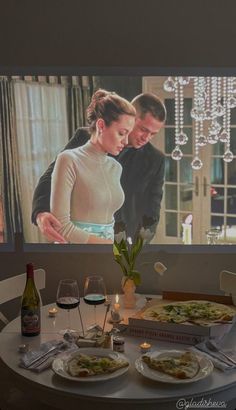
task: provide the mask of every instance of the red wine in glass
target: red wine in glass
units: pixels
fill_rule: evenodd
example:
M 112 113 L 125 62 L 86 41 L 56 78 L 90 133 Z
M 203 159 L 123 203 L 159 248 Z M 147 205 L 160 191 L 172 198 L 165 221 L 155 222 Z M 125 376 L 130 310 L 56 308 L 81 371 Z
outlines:
M 56 303 L 58 307 L 67 310 L 68 314 L 68 328 L 60 333 L 64 334 L 65 333 L 69 333 L 74 331 L 72 329 L 71 331 L 70 316 L 70 310 L 78 307 L 80 302 L 78 284 L 76 280 L 72 279 L 67 279 L 63 280 L 60 280 L 57 291 Z
M 70 310 L 75 308 L 78 307 L 78 306 L 80 302 L 78 299 L 71 297 L 60 297 L 56 302 L 57 306 L 62 309 Z

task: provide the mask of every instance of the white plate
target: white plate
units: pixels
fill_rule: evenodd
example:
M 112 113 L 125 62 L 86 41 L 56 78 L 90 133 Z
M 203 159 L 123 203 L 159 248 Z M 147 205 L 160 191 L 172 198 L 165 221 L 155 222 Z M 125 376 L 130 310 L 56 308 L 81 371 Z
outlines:
M 212 371 L 214 367 L 211 360 L 202 355 L 196 354 L 199 362 L 200 368 L 196 376 L 190 379 L 178 379 L 170 375 L 160 372 L 157 370 L 152 369 L 143 361 L 141 356 L 136 360 L 135 364 L 136 370 L 140 373 L 145 377 L 153 380 L 167 383 L 182 384 L 191 383 L 203 379 L 209 375 Z M 163 351 L 157 351 L 147 354 L 154 358 L 165 356 L 168 354 L 168 356 L 176 357 L 185 352 L 183 350 L 167 350 Z
M 62 356 L 58 357 L 53 361 L 52 366 L 53 371 L 58 375 L 64 378 L 71 380 L 83 382 L 87 382 L 102 381 L 112 379 L 120 376 L 128 371 L 129 366 L 127 366 L 118 370 L 108 374 L 100 375 L 85 377 L 76 377 L 72 376 L 66 371 L 66 367 L 67 361 L 71 359 L 71 358 L 79 353 L 83 353 L 83 354 L 100 356 L 113 358 L 116 359 L 120 358 L 124 359 L 129 362 L 129 360 L 123 355 L 119 353 L 113 351 L 109 349 L 97 348 L 80 348 L 79 350 L 70 354 L 63 354 Z

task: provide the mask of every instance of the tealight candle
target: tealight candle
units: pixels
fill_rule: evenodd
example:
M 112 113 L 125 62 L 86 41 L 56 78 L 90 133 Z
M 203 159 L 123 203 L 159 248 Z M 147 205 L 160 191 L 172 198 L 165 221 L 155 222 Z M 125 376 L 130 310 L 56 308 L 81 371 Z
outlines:
M 120 309 L 120 304 L 118 303 L 119 301 L 119 295 L 117 294 L 115 299 L 114 308 L 115 312 L 117 312 L 118 313 Z
M 54 306 L 52 309 L 51 307 L 48 311 L 48 315 L 51 317 L 55 317 L 58 312 L 58 311 Z
M 141 353 L 146 353 L 150 351 L 151 349 L 151 344 L 146 342 L 145 342 L 141 344 L 140 343 L 140 347 Z

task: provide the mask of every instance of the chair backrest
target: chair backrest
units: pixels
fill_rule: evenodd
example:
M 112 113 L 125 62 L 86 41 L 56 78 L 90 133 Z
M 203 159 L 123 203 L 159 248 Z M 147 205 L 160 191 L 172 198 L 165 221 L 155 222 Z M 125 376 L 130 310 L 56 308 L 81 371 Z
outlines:
M 26 273 L 24 273 L 19 275 L 0 281 L 0 304 L 2 304 L 9 301 L 21 296 L 23 293 L 26 281 Z M 41 269 L 36 269 L 34 272 L 35 282 L 37 289 L 40 290 L 45 288 L 45 280 L 46 276 L 45 274 L 45 270 Z M 8 323 L 8 321 L 4 315 L 0 312 L 0 318 L 4 323 Z

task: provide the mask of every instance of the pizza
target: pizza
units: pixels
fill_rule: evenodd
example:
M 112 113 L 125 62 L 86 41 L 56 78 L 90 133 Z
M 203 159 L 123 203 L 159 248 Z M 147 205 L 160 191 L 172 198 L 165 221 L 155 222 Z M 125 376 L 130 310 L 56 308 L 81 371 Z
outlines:
M 94 376 L 98 375 L 102 375 L 114 372 L 119 369 L 128 366 L 129 364 L 127 361 L 119 357 L 118 358 L 114 358 L 107 356 L 85 355 L 87 354 L 78 353 L 68 360 L 66 364 L 66 370 L 71 376 L 84 377 Z
M 201 300 L 191 300 L 193 301 L 174 302 L 167 304 L 155 305 L 150 307 L 144 311 L 141 315 L 144 319 L 157 321 L 161 322 L 176 323 L 184 323 L 188 322 L 197 324 L 202 325 L 208 325 L 214 323 L 228 323 L 232 322 L 236 314 L 236 311 L 230 307 L 225 305 L 213 302 Z
M 167 374 L 178 379 L 190 379 L 195 377 L 199 371 L 200 367 L 198 360 L 195 354 L 191 352 L 185 352 L 174 355 L 167 354 L 163 355 L 159 358 L 153 358 L 147 355 L 142 356 L 142 359 L 150 368 Z

